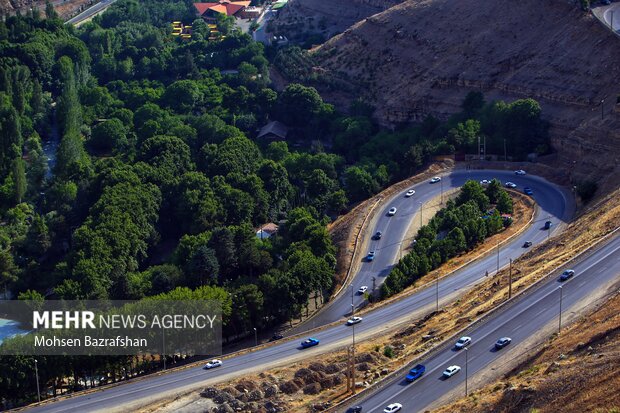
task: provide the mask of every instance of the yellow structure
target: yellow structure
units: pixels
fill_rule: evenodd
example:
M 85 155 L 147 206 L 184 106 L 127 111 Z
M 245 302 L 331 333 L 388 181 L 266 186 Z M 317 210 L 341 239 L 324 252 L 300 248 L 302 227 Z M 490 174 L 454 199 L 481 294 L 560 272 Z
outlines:
M 192 30 L 192 26 L 184 26 L 182 22 L 178 21 L 174 21 L 176 22 L 172 22 L 172 35 L 174 36 L 178 36 L 184 39 L 190 39 L 191 37 Z

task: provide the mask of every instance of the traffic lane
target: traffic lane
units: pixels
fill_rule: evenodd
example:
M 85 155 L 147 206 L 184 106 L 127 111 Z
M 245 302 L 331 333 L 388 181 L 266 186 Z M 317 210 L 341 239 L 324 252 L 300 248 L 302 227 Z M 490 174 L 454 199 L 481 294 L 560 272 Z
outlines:
M 472 343 L 468 348 L 468 369 L 471 377 L 499 358 L 505 353 L 537 332 L 541 331 L 542 327 L 558 320 L 560 295 L 559 286 L 562 285 L 563 314 L 569 313 L 573 306 L 601 285 L 611 283 L 620 273 L 620 259 L 618 253 L 620 246 L 620 238 L 608 245 L 583 262 L 574 267 L 577 274 L 572 280 L 562 283 L 558 282 L 559 277 L 553 277 L 538 289 L 505 308 L 492 318 L 470 332 L 463 333 L 472 337 Z M 453 343 L 448 343 L 441 351 L 424 363 L 427 367 L 426 380 L 418 380 L 415 387 L 410 385 L 405 387 L 402 378 L 397 378 L 382 391 L 371 397 L 364 404 L 371 405 L 372 412 L 390 403 L 414 400 L 415 406 L 407 406 L 407 411 L 423 410 L 447 392 L 451 391 L 464 381 L 464 376 L 460 376 L 462 372 L 445 381 L 452 383 L 448 386 L 437 382 L 437 377 L 449 365 L 456 364 L 464 368 L 464 360 L 463 351 L 454 351 Z M 507 348 L 497 351 L 493 350 L 495 341 L 502 336 L 509 336 L 514 340 Z

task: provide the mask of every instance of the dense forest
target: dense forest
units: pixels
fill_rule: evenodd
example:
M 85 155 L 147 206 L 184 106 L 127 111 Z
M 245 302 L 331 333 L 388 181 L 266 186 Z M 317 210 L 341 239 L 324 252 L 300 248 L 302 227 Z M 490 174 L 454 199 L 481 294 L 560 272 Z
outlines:
M 484 133 L 492 150 L 508 135 L 512 155 L 518 158 L 533 150 L 543 153 L 549 150 L 545 124 L 540 118 L 540 108 L 534 100 L 485 103 L 482 94 L 472 93 L 464 100 L 463 111 L 444 122 L 431 118 L 419 125 L 406 125 L 390 132 L 372 122 L 373 108 L 361 101 L 354 102 L 345 115 L 323 101 L 315 88 L 293 83 L 278 93 L 269 86 L 269 64 L 279 54 L 235 29 L 231 18 L 218 18 L 216 40 L 203 20 L 196 19 L 192 2 L 119 0 L 101 15 L 78 28 L 64 25 L 49 3 L 43 15 L 37 10 L 0 21 L 0 280 L 5 296 L 23 299 L 138 299 L 165 294 L 175 297 L 220 299 L 224 307 L 224 338 L 244 337 L 255 328 L 262 330 L 303 315 L 311 295 L 328 296 L 332 289 L 336 250 L 325 227 L 328 221 L 387 185 L 419 170 L 434 155 L 471 150 L 477 137 Z M 145 371 L 134 358 L 100 359 L 43 357 L 38 360 L 43 384 L 55 389 L 63 377 L 74 377 L 73 388 L 80 388 L 80 378 L 104 372 L 116 379 L 121 371 Z M 35 398 L 31 357 L 1 357 L 0 395 L 14 404 Z M 275 119 L 290 127 L 289 140 L 272 142 L 256 139 L 257 129 Z M 193 24 L 192 40 L 172 37 L 170 24 L 174 19 Z M 255 229 L 271 221 L 281 225 L 276 236 L 259 240 Z M 43 144 L 54 143 L 55 154 L 45 153 Z

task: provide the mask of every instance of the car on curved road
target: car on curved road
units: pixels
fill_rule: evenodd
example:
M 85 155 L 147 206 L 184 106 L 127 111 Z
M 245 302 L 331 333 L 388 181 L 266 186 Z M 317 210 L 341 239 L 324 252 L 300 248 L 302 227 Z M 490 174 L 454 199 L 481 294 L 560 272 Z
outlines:
M 443 375 L 446 379 L 447 378 L 451 377 L 457 373 L 461 370 L 461 367 L 457 365 L 454 365 L 447 367 L 445 371 L 444 369 Z
M 470 344 L 472 340 L 471 337 L 467 336 L 463 336 L 456 342 L 455 347 L 457 349 L 461 349 L 465 347 Z
M 518 186 L 514 183 L 509 181 L 505 183 L 505 187 L 509 188 L 513 188 L 513 189 L 517 187 Z
M 406 192 L 405 197 L 410 197 L 414 195 L 415 194 L 415 190 L 411 189 Z
M 531 241 L 527 241 L 523 244 L 523 248 L 530 248 L 528 247 L 532 246 L 532 242 Z
M 369 251 L 366 257 L 366 261 L 371 262 L 374 260 L 375 256 L 375 251 Z
M 441 181 L 441 177 L 437 176 L 433 177 L 430 181 L 431 185 L 432 183 L 436 183 L 440 181 Z
M 348 409 L 347 412 L 348 413 L 362 413 L 362 406 L 360 405 L 356 405 L 358 406 L 353 406 Z
M 363 319 L 362 317 L 355 316 L 348 320 L 347 321 L 346 325 L 352 325 L 360 323 Z
M 550 229 L 552 225 L 552 221 L 546 221 L 544 225 L 544 229 L 547 230 L 549 230 Z
M 397 210 L 397 208 L 396 207 L 392 207 L 388 212 L 388 216 L 394 216 L 396 214 Z
M 494 346 L 498 350 L 503 348 L 511 343 L 512 339 L 509 337 L 503 337 L 499 339 L 498 339 Z
M 380 240 L 382 236 L 383 235 L 381 231 L 377 231 L 373 236 L 372 238 L 375 240 Z
M 480 184 L 483 185 L 488 185 L 492 182 L 490 180 L 484 179 L 480 181 Z
M 575 275 L 575 271 L 571 269 L 567 269 L 562 273 L 560 277 L 560 281 L 565 281 L 571 278 Z
M 517 175 L 526 175 L 526 171 L 522 170 L 516 170 L 515 173 Z
M 527 187 L 526 186 L 523 190 L 523 192 L 527 195 L 533 195 L 533 192 L 531 188 Z
M 210 369 L 222 366 L 222 361 L 218 359 L 214 359 L 210 361 L 204 366 L 204 369 Z
M 368 287 L 364 285 L 365 286 L 361 286 L 358 290 L 357 293 L 360 294 L 360 295 L 365 293 L 368 289 Z
M 305 349 L 306 348 L 312 347 L 318 345 L 320 342 L 320 340 L 313 338 L 309 338 L 301 342 L 301 347 Z
M 393 403 L 389 405 L 382 411 L 385 413 L 393 413 L 397 412 L 401 410 L 403 406 L 399 403 Z

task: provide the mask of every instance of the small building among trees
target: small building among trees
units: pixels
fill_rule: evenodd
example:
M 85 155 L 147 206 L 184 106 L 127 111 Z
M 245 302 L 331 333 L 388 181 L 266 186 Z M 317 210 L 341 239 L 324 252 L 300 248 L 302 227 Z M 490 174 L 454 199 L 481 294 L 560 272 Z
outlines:
M 261 128 L 257 136 L 257 139 L 268 140 L 272 141 L 279 140 L 286 140 L 289 128 L 281 122 L 277 121 L 272 121 L 267 124 Z

